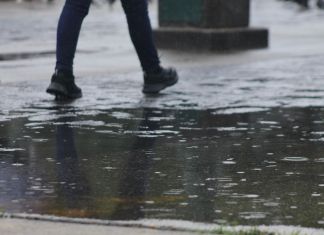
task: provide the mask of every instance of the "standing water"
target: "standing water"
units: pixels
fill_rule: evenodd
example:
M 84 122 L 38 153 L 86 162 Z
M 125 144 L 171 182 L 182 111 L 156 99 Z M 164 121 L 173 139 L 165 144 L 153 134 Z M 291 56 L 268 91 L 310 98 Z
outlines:
M 324 162 L 323 151 L 324 131 L 323 126 L 324 110 L 320 108 L 293 108 L 283 109 L 277 108 L 260 112 L 240 114 L 219 114 L 214 110 L 203 111 L 193 110 L 164 110 L 152 108 L 134 109 L 111 109 L 95 114 L 75 115 L 74 107 L 56 108 L 46 121 L 32 118 L 19 118 L 1 123 L 0 128 L 2 135 L 0 142 L 0 202 L 1 210 L 12 213 L 21 212 L 117 220 L 130 220 L 147 218 L 176 219 L 223 224 L 245 224 L 250 225 L 271 224 L 298 225 L 316 227 L 321 227 L 324 222 Z

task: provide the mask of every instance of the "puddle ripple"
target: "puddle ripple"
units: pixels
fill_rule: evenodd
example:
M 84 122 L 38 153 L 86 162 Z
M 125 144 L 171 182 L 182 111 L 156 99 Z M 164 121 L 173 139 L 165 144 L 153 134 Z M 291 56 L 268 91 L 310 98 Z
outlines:
M 309 161 L 309 158 L 303 157 L 286 157 L 280 160 L 283 160 L 281 161 L 292 162 L 304 162 Z
M 323 147 L 321 142 L 312 139 L 323 136 L 322 124 L 318 120 L 324 120 L 324 109 L 310 108 L 278 109 L 249 113 L 217 114 L 217 110 L 166 110 L 145 108 L 127 109 L 104 109 L 89 111 L 84 110 L 77 115 L 71 115 L 73 107 L 63 105 L 61 108 L 51 109 L 51 118 L 29 118 L 28 116 L 2 122 L 0 126 L 0 207 L 9 212 L 20 212 L 117 220 L 162 219 L 169 219 L 228 224 L 257 225 L 283 224 L 310 227 L 323 227 L 324 203 Z M 35 110 L 35 116 L 40 117 L 46 108 Z

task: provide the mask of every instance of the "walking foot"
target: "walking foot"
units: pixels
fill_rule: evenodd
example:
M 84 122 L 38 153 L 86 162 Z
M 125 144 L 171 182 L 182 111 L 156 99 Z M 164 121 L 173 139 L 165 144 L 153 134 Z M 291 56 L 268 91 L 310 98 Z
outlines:
M 80 88 L 75 84 L 74 77 L 72 74 L 67 74 L 63 72 L 59 71 L 56 71 L 52 77 L 51 82 L 49 86 L 46 91 L 48 93 L 54 96 L 55 96 L 55 100 L 78 99 L 77 98 L 82 98 L 82 92 Z
M 161 68 L 158 72 L 150 73 L 144 73 L 144 80 L 143 93 L 148 94 L 156 94 L 160 92 L 162 90 L 168 87 L 175 85 L 178 81 L 178 75 L 175 69 L 171 68 Z

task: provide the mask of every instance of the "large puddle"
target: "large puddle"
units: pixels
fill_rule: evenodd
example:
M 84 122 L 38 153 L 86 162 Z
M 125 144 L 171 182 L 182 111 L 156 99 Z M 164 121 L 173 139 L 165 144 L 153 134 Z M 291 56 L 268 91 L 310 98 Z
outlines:
M 239 224 L 255 225 L 264 224 L 278 224 L 322 227 L 324 223 L 324 108 L 288 108 L 241 114 L 219 114 L 214 110 L 203 111 L 195 110 L 162 110 L 153 108 L 139 109 L 111 109 L 76 115 L 73 107 L 63 106 L 51 109 L 51 114 L 45 118 L 21 117 L 0 123 L 0 207 L 2 211 L 13 213 L 20 212 L 49 214 L 62 216 L 96 218 L 116 220 L 129 220 L 147 218 L 176 219 L 234 225 Z

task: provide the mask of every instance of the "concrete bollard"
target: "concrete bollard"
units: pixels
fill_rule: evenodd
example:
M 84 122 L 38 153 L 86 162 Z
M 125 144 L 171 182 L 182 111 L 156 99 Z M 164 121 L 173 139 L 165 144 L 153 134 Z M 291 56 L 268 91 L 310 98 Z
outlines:
M 214 51 L 233 50 L 264 48 L 268 47 L 268 40 L 269 34 L 267 29 L 261 28 L 249 28 L 250 6 L 250 0 L 159 0 L 159 22 L 160 28 L 154 31 L 154 35 L 156 43 L 159 48 L 169 49 L 202 50 Z

